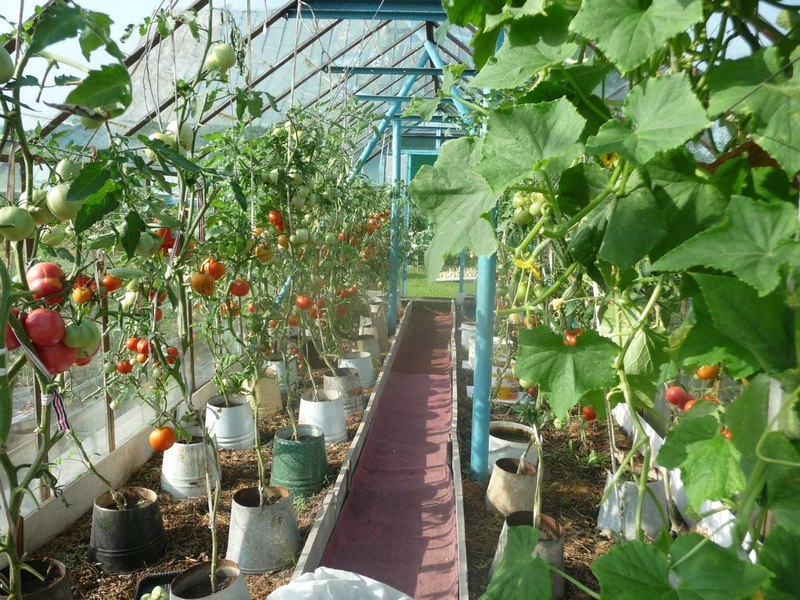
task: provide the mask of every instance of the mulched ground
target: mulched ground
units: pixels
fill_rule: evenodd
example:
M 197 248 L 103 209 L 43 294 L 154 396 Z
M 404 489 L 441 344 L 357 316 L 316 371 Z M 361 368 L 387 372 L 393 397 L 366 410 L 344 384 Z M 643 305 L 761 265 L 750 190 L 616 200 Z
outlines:
M 147 570 L 126 574 L 105 574 L 95 565 L 89 562 L 89 544 L 91 525 L 91 510 L 70 528 L 38 551 L 36 557 L 53 557 L 65 563 L 72 586 L 74 598 L 84 600 L 125 600 L 134 598 L 137 582 L 146 574 L 182 570 L 210 558 L 211 544 L 207 496 L 177 501 L 160 489 L 161 454 L 157 454 L 131 477 L 129 485 L 146 487 L 157 492 L 167 537 L 167 547 L 162 559 Z M 255 450 L 220 450 L 222 472 L 222 497 L 218 515 L 218 544 L 222 556 L 226 547 L 232 496 L 240 489 L 257 485 L 258 477 Z M 330 476 L 326 485 L 319 493 L 294 504 L 302 539 L 305 542 L 325 495 L 334 482 L 361 420 L 362 412 L 347 416 L 348 440 L 327 447 Z M 271 574 L 244 576 L 252 598 L 266 599 L 267 594 L 289 581 L 293 571 L 293 567 Z M 288 424 L 286 416 L 281 414 L 262 419 L 259 425 L 264 460 L 268 470 L 272 457 L 272 439 L 276 430 Z
M 549 425 L 543 430 L 545 462 L 543 512 L 557 518 L 565 530 L 565 571 L 595 591 L 599 587 L 588 566 L 608 550 L 613 542 L 601 536 L 595 527 L 599 501 L 602 496 L 609 453 L 609 445 L 605 423 L 587 422 L 582 436 L 580 419 L 574 417 L 561 431 Z M 52 557 L 66 563 L 75 598 L 85 600 L 133 599 L 138 579 L 149 573 L 181 570 L 208 559 L 211 548 L 211 535 L 208 525 L 208 505 L 205 497 L 177 501 L 160 490 L 161 455 L 157 454 L 134 474 L 129 483 L 157 491 L 168 540 L 165 554 L 161 561 L 145 571 L 114 575 L 105 574 L 88 560 L 91 517 L 90 510 L 72 527 L 37 552 L 34 557 Z M 485 511 L 484 500 L 487 485 L 469 481 L 469 464 L 472 405 L 465 393 L 468 374 L 459 372 L 459 426 L 466 528 L 469 598 L 479 598 L 488 584 L 488 573 L 502 525 L 502 517 Z M 257 469 L 254 450 L 221 450 L 223 485 L 222 500 L 218 518 L 218 544 L 222 556 L 226 545 L 232 494 L 240 489 L 257 485 Z M 306 539 L 326 493 L 333 484 L 362 417 L 360 413 L 348 417 L 348 441 L 328 447 L 330 478 L 325 488 L 316 495 L 295 504 L 302 540 Z M 272 591 L 290 580 L 293 568 L 271 574 L 245 576 L 252 598 L 264 599 Z M 265 463 L 269 470 L 272 454 L 271 441 L 276 430 L 288 423 L 284 415 L 276 415 L 262 420 L 259 426 Z M 581 599 L 590 597 L 567 581 L 564 598 Z M 517 420 L 504 406 L 493 409 L 493 420 Z M 614 440 L 621 451 L 631 448 L 628 439 L 617 431 Z

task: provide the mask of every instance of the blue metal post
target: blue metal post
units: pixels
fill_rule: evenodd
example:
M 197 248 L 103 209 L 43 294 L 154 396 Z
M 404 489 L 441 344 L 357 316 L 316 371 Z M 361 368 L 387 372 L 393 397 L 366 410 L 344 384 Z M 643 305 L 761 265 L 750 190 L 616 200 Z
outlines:
M 464 283 L 465 271 L 466 255 L 464 250 L 461 250 L 459 258 L 459 293 L 464 293 Z
M 391 335 L 395 332 L 397 316 L 396 312 L 398 293 L 399 242 L 399 217 L 397 207 L 398 199 L 400 192 L 400 184 L 403 179 L 401 172 L 401 130 L 399 121 L 393 121 L 392 149 L 393 157 L 393 184 L 395 188 L 392 199 L 391 212 L 391 236 L 390 259 L 390 288 L 389 303 L 388 326 Z
M 382 137 L 388 126 L 392 122 L 392 118 L 400 111 L 402 104 L 399 102 L 394 102 L 389 108 L 385 116 L 362 153 L 355 167 L 351 177 L 358 173 L 363 167 L 365 163 Z M 405 84 L 398 93 L 398 96 L 405 96 L 409 94 L 418 76 L 414 74 L 410 74 L 407 79 Z M 417 63 L 417 67 L 422 67 L 427 63 L 429 58 L 427 54 L 423 54 Z
M 424 44 L 425 49 L 431 60 L 437 68 L 442 69 L 445 67 L 445 63 L 441 57 L 435 44 L 428 39 Z M 461 97 L 461 95 L 454 85 L 449 91 L 452 95 L 455 106 L 460 114 L 464 116 L 469 114 L 468 108 L 457 99 Z
M 488 477 L 488 455 L 489 437 L 491 377 L 493 346 L 496 260 L 496 254 L 478 257 L 478 270 L 476 308 L 476 354 L 475 358 L 470 469 L 471 480 L 486 481 Z

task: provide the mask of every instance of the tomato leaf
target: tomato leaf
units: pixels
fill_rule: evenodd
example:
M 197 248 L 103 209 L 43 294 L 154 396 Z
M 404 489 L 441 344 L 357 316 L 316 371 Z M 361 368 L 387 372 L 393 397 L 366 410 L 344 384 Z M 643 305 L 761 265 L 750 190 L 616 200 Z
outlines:
M 66 98 L 67 103 L 96 108 L 108 106 L 115 106 L 120 102 L 124 108 L 129 106 L 132 100 L 131 91 L 131 80 L 127 68 L 119 62 L 103 66 L 98 70 L 92 70 L 82 82 Z
M 506 546 L 502 558 L 482 599 L 489 600 L 504 600 L 510 598 L 524 598 L 528 600 L 547 600 L 551 598 L 551 584 L 548 566 L 540 556 L 533 557 L 533 552 L 543 533 L 531 526 L 520 525 L 508 528 Z
M 429 281 L 435 279 L 443 266 L 445 256 L 467 249 L 478 255 L 489 255 L 496 249 L 496 240 L 491 224 L 481 218 L 482 214 L 494 208 L 497 198 L 482 177 L 467 170 L 480 156 L 482 140 L 468 137 L 446 142 L 442 145 L 439 157 L 433 166 L 423 165 L 409 187 L 410 195 L 427 218 L 431 220 L 434 230 L 434 236 L 426 253 L 426 264 Z
M 74 220 L 74 225 L 76 233 L 80 233 L 87 230 L 92 226 L 100 221 L 120 206 L 119 197 L 120 186 L 109 179 L 102 188 L 88 197 L 84 202 Z
M 248 211 L 248 201 L 243 191 L 241 186 L 238 182 L 231 178 L 229 182 L 235 198 L 243 211 Z
M 139 135 L 137 139 L 166 161 L 193 173 L 198 173 L 202 171 L 201 167 L 186 158 L 173 148 L 171 148 L 158 139 L 150 140 L 147 136 Z
M 616 600 L 639 600 L 646 598 L 665 600 L 678 600 L 678 596 L 668 582 L 670 567 L 666 555 L 652 545 L 637 540 L 633 540 L 623 545 L 615 545 L 606 554 L 599 557 L 590 567 L 600 583 L 603 598 L 612 598 Z
M 565 345 L 561 337 L 551 332 L 545 325 L 531 330 L 525 330 L 519 333 L 519 354 L 514 373 L 520 378 L 538 383 L 543 391 L 549 394 L 550 405 L 557 417 L 563 417 L 578 401 L 581 396 L 588 392 L 613 385 L 616 381 L 612 364 L 620 349 L 613 342 L 601 337 L 595 331 L 586 331 L 578 339 L 578 343 L 574 346 Z
M 36 24 L 28 49 L 31 54 L 35 54 L 49 46 L 63 40 L 75 37 L 84 24 L 82 9 L 56 4 L 47 7 Z
M 570 25 L 570 29 L 595 42 L 605 55 L 612 62 L 624 73 L 633 70 L 662 48 L 669 39 L 685 31 L 703 19 L 702 0 L 654 0 L 650 2 L 640 2 L 636 0 L 583 0 L 581 8 Z
M 789 328 L 787 324 L 791 322 L 792 316 L 781 295 L 774 293 L 767 296 L 759 297 L 756 291 L 746 284 L 734 278 L 723 276 L 694 274 L 716 329 L 725 337 L 735 340 L 752 354 L 760 366 L 768 373 L 778 373 L 795 365 L 794 348 L 789 338 Z
M 546 14 L 538 14 L 534 17 L 514 22 L 503 45 L 497 53 L 481 70 L 471 83 L 471 87 L 505 89 L 523 85 L 532 77 L 547 67 L 560 64 L 574 55 L 578 48 L 577 44 L 567 42 L 570 14 L 559 4 L 549 6 Z M 507 5 L 504 9 L 516 10 Z
M 147 226 L 137 212 L 133 211 L 129 211 L 125 216 L 123 230 L 121 237 L 120 242 L 129 258 L 135 254 L 141 233 L 147 230 Z
M 577 143 L 586 122 L 570 102 L 563 98 L 555 101 L 514 107 L 490 112 L 487 124 L 487 131 L 481 153 L 483 159 L 471 170 L 483 176 L 496 194 L 502 193 L 507 186 L 544 168 L 547 162 L 558 157 L 576 155 Z
M 709 123 L 702 105 L 692 90 L 688 77 L 682 74 L 647 79 L 633 88 L 626 98 L 623 107 L 624 121 L 613 120 L 604 124 L 596 135 L 587 141 L 587 150 L 597 154 L 615 152 L 636 164 L 645 164 L 658 153 L 678 147 L 707 127 Z
M 673 543 L 669 552 L 669 558 L 677 579 L 676 587 L 681 600 L 729 600 L 733 598 L 746 598 L 761 587 L 769 578 L 769 572 L 763 566 L 752 564 L 748 558 L 734 547 L 725 548 L 696 533 L 689 533 L 678 537 Z M 691 551 L 691 558 L 686 557 Z
M 87 199 L 101 189 L 110 178 L 112 173 L 103 162 L 93 162 L 84 165 L 76 178 L 70 185 L 67 195 L 67 201 L 82 201 Z
M 795 209 L 790 204 L 781 202 L 766 203 L 758 202 L 739 196 L 734 196 L 729 203 L 723 222 L 698 234 L 662 257 L 651 266 L 655 270 L 683 270 L 695 266 L 711 267 L 732 273 L 757 289 L 762 296 L 774 290 L 782 280 L 781 269 L 785 265 L 800 269 L 800 243 L 794 240 L 796 226 Z

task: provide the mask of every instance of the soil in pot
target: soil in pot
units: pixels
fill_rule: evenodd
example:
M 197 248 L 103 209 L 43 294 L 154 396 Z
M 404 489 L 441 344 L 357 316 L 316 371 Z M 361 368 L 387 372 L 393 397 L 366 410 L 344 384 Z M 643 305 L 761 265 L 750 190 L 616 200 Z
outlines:
M 170 587 L 170 598 L 177 600 L 197 600 L 207 598 L 211 599 L 242 600 L 251 598 L 244 580 L 236 563 L 222 558 L 218 563 L 215 579 L 216 590 L 212 592 L 210 577 L 210 562 L 204 562 L 191 567 L 175 577 Z
M 64 564 L 56 560 L 50 558 L 39 560 L 30 560 L 24 563 L 44 577 L 43 581 L 24 569 L 21 573 L 21 581 L 23 600 L 72 600 L 72 595 Z M 8 580 L 8 568 L 4 568 L 0 573 L 3 579 Z M 5 600 L 8 596 L 0 594 L 0 599 Z
M 90 557 L 93 562 L 99 562 L 106 572 L 122 572 L 131 571 L 156 562 L 163 553 L 166 540 L 162 519 L 155 492 L 146 488 L 126 487 L 119 490 L 119 495 L 125 500 L 124 508 L 120 509 L 111 493 L 107 492 L 98 497 L 94 502 L 90 547 Z

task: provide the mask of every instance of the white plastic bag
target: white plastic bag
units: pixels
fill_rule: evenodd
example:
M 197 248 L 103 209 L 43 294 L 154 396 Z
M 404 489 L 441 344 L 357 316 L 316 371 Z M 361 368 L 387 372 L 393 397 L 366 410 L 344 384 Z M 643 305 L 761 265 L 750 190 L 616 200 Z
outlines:
M 389 586 L 367 577 L 351 572 L 323 567 L 319 567 L 314 572 L 306 573 L 297 579 L 277 589 L 268 596 L 266 600 L 413 600 L 411 597 Z

